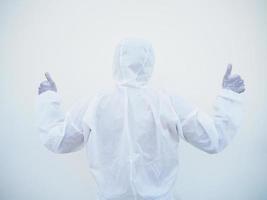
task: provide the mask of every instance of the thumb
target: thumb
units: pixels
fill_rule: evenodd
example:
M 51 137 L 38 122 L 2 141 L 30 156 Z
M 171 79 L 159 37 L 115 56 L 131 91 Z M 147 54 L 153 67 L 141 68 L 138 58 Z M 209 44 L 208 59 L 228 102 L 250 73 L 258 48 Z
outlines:
M 224 78 L 228 78 L 231 74 L 232 68 L 232 64 L 228 64 L 227 69 L 225 73 Z
M 55 83 L 48 72 L 47 73 L 46 71 L 45 76 L 47 80 L 50 84 L 55 84 Z

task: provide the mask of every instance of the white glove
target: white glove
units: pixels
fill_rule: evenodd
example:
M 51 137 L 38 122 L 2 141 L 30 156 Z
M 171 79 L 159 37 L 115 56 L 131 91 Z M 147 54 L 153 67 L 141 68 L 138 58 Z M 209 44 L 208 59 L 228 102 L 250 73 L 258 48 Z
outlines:
M 230 64 L 228 64 L 226 72 L 224 76 L 222 86 L 224 89 L 228 89 L 233 91 L 237 93 L 241 93 L 245 91 L 245 87 L 243 79 L 238 75 L 237 74 L 231 75 L 232 67 L 232 65 Z
M 56 84 L 55 83 L 52 79 L 49 73 L 47 72 L 46 71 L 45 76 L 47 80 L 46 80 L 42 82 L 41 83 L 39 87 L 38 93 L 39 95 L 44 92 L 49 90 L 57 92 Z

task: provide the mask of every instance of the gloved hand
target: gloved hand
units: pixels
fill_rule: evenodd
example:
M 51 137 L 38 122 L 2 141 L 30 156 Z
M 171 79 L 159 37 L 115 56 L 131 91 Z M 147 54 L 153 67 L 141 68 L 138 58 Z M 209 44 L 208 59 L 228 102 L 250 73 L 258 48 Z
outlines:
M 42 82 L 41 83 L 39 87 L 38 93 L 39 95 L 44 92 L 49 90 L 57 92 L 56 84 L 55 83 L 52 79 L 49 73 L 47 72 L 46 71 L 45 76 L 47 80 L 46 80 Z
M 224 76 L 222 86 L 224 89 L 228 89 L 233 91 L 237 93 L 241 93 L 245 91 L 245 87 L 243 79 L 238 75 L 237 74 L 231 75 L 232 67 L 232 65 L 230 64 L 228 64 L 226 72 Z

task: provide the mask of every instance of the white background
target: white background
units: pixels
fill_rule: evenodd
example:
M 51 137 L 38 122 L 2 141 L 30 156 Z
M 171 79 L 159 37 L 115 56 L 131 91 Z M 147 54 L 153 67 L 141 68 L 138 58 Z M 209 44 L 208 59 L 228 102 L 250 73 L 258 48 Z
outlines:
M 84 95 L 94 95 L 99 89 L 108 87 L 113 84 L 111 70 L 114 47 L 120 39 L 130 36 L 148 39 L 152 42 L 156 53 L 156 65 L 151 84 L 175 91 L 208 112 L 212 111 L 212 104 L 221 87 L 221 81 L 228 62 L 233 63 L 233 71 L 242 74 L 247 88 L 244 98 L 245 111 L 243 127 L 227 149 L 220 154 L 210 155 L 200 151 L 182 142 L 180 148 L 180 171 L 175 193 L 183 200 L 253 200 L 263 200 L 267 198 L 267 105 L 267 4 L 265 0 L 219 1 L 214 0 L 206 1 L 137 0 L 133 1 L 123 0 L 96 1 L 88 0 L 46 0 L 42 1 L 34 0 L 0 0 L 0 7 L 0 117 L 1 121 L 0 144 L 0 200 L 48 200 L 96 199 L 96 186 L 89 172 L 84 151 L 72 154 L 58 155 L 51 153 L 41 145 L 36 127 L 35 104 L 38 85 L 44 78 L 44 72 L 49 71 L 56 82 L 63 101 L 63 105 L 65 109 Z

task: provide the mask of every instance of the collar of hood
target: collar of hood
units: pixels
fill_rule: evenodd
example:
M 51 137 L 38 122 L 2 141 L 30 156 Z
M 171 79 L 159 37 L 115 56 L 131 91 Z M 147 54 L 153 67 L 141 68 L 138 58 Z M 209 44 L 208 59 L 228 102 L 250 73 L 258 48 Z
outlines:
M 151 77 L 153 71 L 155 60 L 154 52 L 151 43 L 143 39 L 133 38 L 128 38 L 121 41 L 117 46 L 115 50 L 113 64 L 113 76 L 118 86 L 141 87 L 145 87 Z

